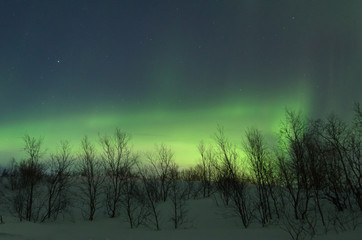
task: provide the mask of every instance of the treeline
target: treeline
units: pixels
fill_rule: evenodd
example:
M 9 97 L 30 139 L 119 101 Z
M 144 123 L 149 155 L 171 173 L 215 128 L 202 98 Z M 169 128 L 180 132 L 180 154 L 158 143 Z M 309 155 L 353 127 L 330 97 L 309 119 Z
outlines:
M 25 220 L 36 222 L 55 221 L 61 216 L 72 216 L 74 211 L 80 209 L 82 216 L 86 219 L 92 221 L 100 210 L 111 218 L 122 216 L 129 224 L 131 228 L 145 225 L 160 229 L 160 203 L 171 203 L 170 219 L 176 229 L 186 220 L 185 201 L 190 198 L 194 192 L 194 184 L 187 184 L 182 181 L 183 177 L 174 159 L 172 150 L 166 145 L 157 146 L 154 152 L 144 154 L 145 161 L 141 163 L 139 154 L 133 151 L 129 144 L 131 138 L 129 134 L 116 129 L 112 136 L 101 136 L 99 140 L 102 149 L 97 152 L 95 147 L 87 137 L 82 138 L 80 153 L 72 154 L 69 142 L 61 142 L 59 149 L 47 158 L 43 157 L 42 140 L 26 135 L 24 139 L 24 150 L 27 157 L 20 161 L 12 160 L 10 166 L 3 169 L 1 173 L 0 200 L 0 206 L 2 210 L 9 209 L 10 213 L 21 221 Z
M 322 228 L 325 233 L 332 229 L 339 231 L 356 228 L 361 223 L 362 203 L 362 173 L 361 156 L 362 112 L 359 104 L 355 104 L 353 120 L 348 124 L 333 114 L 324 120 L 307 119 L 299 113 L 287 110 L 281 125 L 278 141 L 272 145 L 266 142 L 261 132 L 257 129 L 247 129 L 243 135 L 240 146 L 234 144 L 226 137 L 222 127 L 218 127 L 214 137 L 214 143 L 208 146 L 202 142 L 197 146 L 200 154 L 199 163 L 190 169 L 180 170 L 174 159 L 172 149 L 166 145 L 160 145 L 153 152 L 140 155 L 130 148 L 130 135 L 117 129 L 112 136 L 101 136 L 99 140 L 101 147 L 98 152 L 86 136 L 82 141 L 81 151 L 75 154 L 71 152 L 69 143 L 63 141 L 57 152 L 44 159 L 42 155 L 42 140 L 28 136 L 24 136 L 24 147 L 27 157 L 20 161 L 13 160 L 10 167 L 3 169 L 1 177 L 1 185 L 2 196 L 0 205 L 5 205 L 21 220 L 44 222 L 50 220 L 56 220 L 60 215 L 71 214 L 71 208 L 79 207 L 84 217 L 92 222 L 98 209 L 104 209 L 109 217 L 123 216 L 129 223 L 131 228 L 146 224 L 160 230 L 160 203 L 169 203 L 172 221 L 175 228 L 180 227 L 187 219 L 186 201 L 191 198 L 200 198 L 213 197 L 218 204 L 239 217 L 242 225 L 246 228 L 252 223 L 259 223 L 263 226 L 270 224 L 278 224 L 295 239 L 317 234 Z

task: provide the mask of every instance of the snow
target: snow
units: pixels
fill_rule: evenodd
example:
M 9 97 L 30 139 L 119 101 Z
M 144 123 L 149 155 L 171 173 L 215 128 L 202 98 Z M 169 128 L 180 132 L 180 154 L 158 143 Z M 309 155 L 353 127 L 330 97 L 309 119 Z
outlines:
M 291 239 L 287 232 L 284 231 L 274 224 L 263 228 L 257 223 L 253 224 L 247 230 L 243 228 L 241 222 L 223 207 L 218 207 L 213 199 L 188 200 L 188 221 L 183 228 L 176 230 L 172 228 L 172 224 L 168 222 L 169 214 L 162 212 L 161 231 L 156 231 L 146 227 L 141 227 L 134 229 L 130 229 L 127 223 L 120 217 L 111 219 L 99 213 L 93 222 L 86 221 L 79 216 L 72 219 L 59 219 L 55 222 L 41 223 L 21 222 L 10 215 L 2 217 L 5 223 L 0 225 L 0 240 L 61 240 L 65 239 L 74 240 L 114 240 L 118 239 L 127 240 L 142 240 L 140 239 L 154 240 L 171 239 L 176 240 L 187 239 L 185 240 L 216 239 L 220 240 L 237 239 L 254 239 L 263 240 Z M 326 235 L 315 236 L 313 239 L 322 240 L 362 240 L 362 229 L 360 228 L 354 231 L 345 232 L 337 234 L 332 232 Z

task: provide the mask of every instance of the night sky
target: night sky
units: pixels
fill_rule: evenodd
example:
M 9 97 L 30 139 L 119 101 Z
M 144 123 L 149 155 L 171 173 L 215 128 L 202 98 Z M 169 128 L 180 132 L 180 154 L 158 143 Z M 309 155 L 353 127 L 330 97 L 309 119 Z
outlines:
M 197 161 L 197 143 L 202 139 L 210 143 L 217 124 L 224 125 L 226 133 L 235 144 L 240 144 L 243 131 L 249 127 L 257 127 L 268 137 L 277 133 L 286 107 L 302 111 L 307 117 L 323 117 L 332 112 L 349 119 L 354 102 L 361 101 L 362 77 L 362 1 L 309 0 L 304 1 L 240 0 L 214 1 L 210 0 L 150 1 L 110 1 L 78 0 L 60 1 L 50 0 L 36 1 L 2 0 L 0 7 L 0 163 L 8 162 L 11 156 L 22 157 L 22 137 L 26 134 L 43 138 L 44 146 L 50 154 L 60 140 L 69 140 L 77 152 L 83 135 L 88 135 L 97 146 L 98 133 L 109 134 L 117 127 L 130 133 L 135 150 L 150 150 L 157 144 L 165 143 L 174 150 L 176 161 L 185 166 Z

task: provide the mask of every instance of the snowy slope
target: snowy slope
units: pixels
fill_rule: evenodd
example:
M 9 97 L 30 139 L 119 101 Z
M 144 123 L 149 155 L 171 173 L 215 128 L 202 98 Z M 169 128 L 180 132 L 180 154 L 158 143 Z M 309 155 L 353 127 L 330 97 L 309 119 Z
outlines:
M 169 216 L 165 212 L 162 216 L 162 231 L 156 231 L 145 227 L 141 227 L 136 229 L 130 229 L 127 224 L 121 217 L 110 219 L 106 217 L 98 217 L 92 222 L 85 221 L 78 218 L 75 220 L 58 220 L 57 222 L 43 223 L 38 223 L 20 222 L 14 218 L 9 216 L 4 216 L 5 224 L 0 225 L 0 240 L 18 240 L 22 239 L 37 240 L 61 240 L 65 239 L 74 240 L 114 240 L 118 239 L 127 240 L 138 240 L 142 239 L 155 240 L 170 239 L 179 240 L 183 239 L 187 240 L 212 239 L 262 239 L 291 239 L 287 233 L 276 226 L 272 226 L 263 228 L 256 224 L 247 229 L 243 229 L 238 219 L 232 216 L 222 207 L 217 207 L 213 199 L 202 199 L 200 200 L 190 200 L 188 204 L 188 215 L 189 221 L 184 228 L 176 230 L 172 229 L 172 225 L 168 221 Z M 355 231 L 336 234 L 331 233 L 327 235 L 317 236 L 313 239 L 328 240 L 326 239 L 355 240 L 362 240 L 362 228 Z

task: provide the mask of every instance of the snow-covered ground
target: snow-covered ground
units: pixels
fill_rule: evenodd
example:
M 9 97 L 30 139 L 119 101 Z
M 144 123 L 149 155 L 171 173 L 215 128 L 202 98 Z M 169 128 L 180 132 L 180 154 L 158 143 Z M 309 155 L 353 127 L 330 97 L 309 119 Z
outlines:
M 144 239 L 151 240 L 172 239 L 179 240 L 183 239 L 187 240 L 214 239 L 256 239 L 260 240 L 267 239 L 275 240 L 280 239 L 291 239 L 287 232 L 274 225 L 263 228 L 258 224 L 254 224 L 247 229 L 244 229 L 238 218 L 233 217 L 222 207 L 217 207 L 213 199 L 188 200 L 188 217 L 189 221 L 180 229 L 174 230 L 171 223 L 168 222 L 169 216 L 165 212 L 161 217 L 161 231 L 156 231 L 145 227 L 141 227 L 134 229 L 130 229 L 127 223 L 120 217 L 112 219 L 104 217 L 100 213 L 93 222 L 83 220 L 80 216 L 76 217 L 72 220 L 68 219 L 59 219 L 55 222 L 41 223 L 19 222 L 16 218 L 9 216 L 3 216 L 4 224 L 0 224 L 0 240 L 18 240 L 22 239 L 37 240 L 62 240 L 66 239 L 73 240 L 114 240 L 118 239 L 127 240 L 137 240 Z M 362 240 L 362 229 L 360 228 L 355 231 L 339 233 L 337 234 L 332 232 L 327 235 L 323 235 L 315 236 L 314 239 L 325 240 L 329 239 L 352 240 Z

